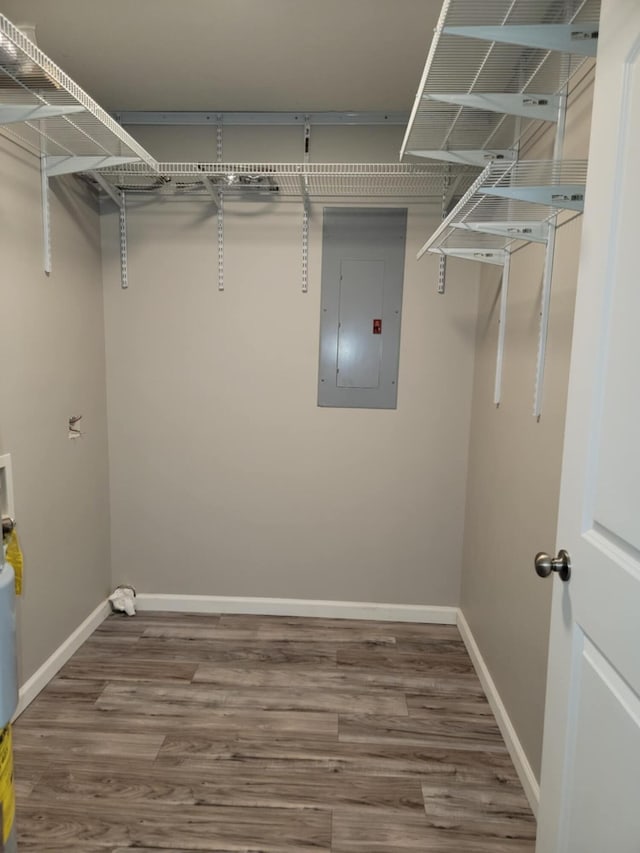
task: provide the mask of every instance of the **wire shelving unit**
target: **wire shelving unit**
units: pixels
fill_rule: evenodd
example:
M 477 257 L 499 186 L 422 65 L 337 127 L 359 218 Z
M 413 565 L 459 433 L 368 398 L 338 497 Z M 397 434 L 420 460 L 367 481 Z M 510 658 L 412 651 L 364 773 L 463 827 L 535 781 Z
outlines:
M 491 162 L 475 181 L 418 253 L 419 259 L 426 251 L 502 265 L 507 252 L 512 252 L 520 245 L 527 242 L 547 243 L 550 231 L 559 210 L 583 211 L 588 161 L 580 160 L 575 161 L 533 160 L 535 161 Z
M 418 259 L 428 252 L 440 255 L 439 293 L 445 292 L 446 259 L 450 256 L 500 266 L 502 273 L 494 403 L 500 405 L 511 255 L 528 243 L 541 243 L 545 248 L 533 414 L 541 416 L 554 253 L 559 210 L 572 211 L 578 216 L 584 207 L 587 161 L 563 161 L 562 154 L 568 82 L 577 70 L 596 56 L 601 0 L 444 0 L 401 149 L 401 161 L 410 156 L 464 166 L 474 178 L 452 178 L 444 198 L 443 221 L 418 253 Z M 556 123 L 553 160 L 519 161 L 519 143 L 536 122 Z
M 84 171 L 125 162 L 143 162 L 152 168 L 155 162 L 151 155 L 19 29 L 0 13 L 0 123 L 3 133 L 36 154 L 48 157 L 48 175 Z
M 492 160 L 516 159 L 518 142 L 533 121 L 557 121 L 563 92 L 568 80 L 582 64 L 596 53 L 600 1 L 594 0 L 445 0 L 427 59 L 401 149 L 401 160 L 410 155 L 482 167 Z
M 288 163 L 175 163 L 156 163 L 152 169 L 144 164 L 130 164 L 101 171 L 101 176 L 115 191 L 172 198 L 179 197 L 215 201 L 218 196 L 228 200 L 245 200 L 300 201 L 303 197 L 309 202 L 327 199 L 356 199 L 404 200 L 409 203 L 440 202 L 446 181 L 451 180 L 452 168 L 441 164 L 426 164 Z M 472 179 L 463 168 L 453 169 L 453 175 L 461 180 L 461 186 L 466 188 Z

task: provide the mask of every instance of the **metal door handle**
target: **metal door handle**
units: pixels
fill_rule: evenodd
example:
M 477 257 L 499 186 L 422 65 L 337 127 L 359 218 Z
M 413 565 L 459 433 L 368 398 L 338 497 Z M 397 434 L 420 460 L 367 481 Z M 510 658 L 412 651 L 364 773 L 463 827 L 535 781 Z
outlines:
M 571 562 L 569 553 L 565 550 L 560 550 L 557 557 L 553 558 L 549 555 L 543 552 L 539 552 L 535 558 L 535 570 L 539 577 L 546 578 L 553 572 L 557 572 L 561 580 L 566 582 L 570 579 L 571 573 Z

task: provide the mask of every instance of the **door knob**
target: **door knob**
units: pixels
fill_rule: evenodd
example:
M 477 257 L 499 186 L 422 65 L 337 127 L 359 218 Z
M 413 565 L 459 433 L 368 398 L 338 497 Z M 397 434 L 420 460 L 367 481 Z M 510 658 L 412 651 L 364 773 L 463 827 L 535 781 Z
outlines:
M 543 552 L 539 552 L 535 558 L 535 570 L 539 577 L 546 578 L 553 572 L 557 572 L 561 580 L 566 582 L 570 579 L 571 573 L 571 562 L 569 553 L 565 550 L 560 550 L 557 557 L 553 558 L 549 555 Z

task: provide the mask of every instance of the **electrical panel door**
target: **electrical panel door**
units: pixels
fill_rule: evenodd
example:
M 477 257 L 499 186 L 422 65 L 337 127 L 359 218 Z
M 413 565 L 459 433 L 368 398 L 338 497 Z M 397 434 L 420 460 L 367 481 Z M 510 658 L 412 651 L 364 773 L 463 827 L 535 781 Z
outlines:
M 398 365 L 407 213 L 406 209 L 324 208 L 320 360 L 318 404 L 322 406 L 384 408 L 395 408 L 397 399 Z

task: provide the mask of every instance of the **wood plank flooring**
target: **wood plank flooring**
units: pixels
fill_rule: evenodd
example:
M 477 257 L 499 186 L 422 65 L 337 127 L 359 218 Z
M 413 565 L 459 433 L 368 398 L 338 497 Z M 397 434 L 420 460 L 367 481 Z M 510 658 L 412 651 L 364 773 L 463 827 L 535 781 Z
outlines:
M 14 730 L 18 841 L 21 853 L 97 853 L 213 851 L 227 853 L 534 853 L 535 823 L 492 714 L 455 626 L 272 617 L 141 613 L 133 618 L 110 616 L 17 721 Z

